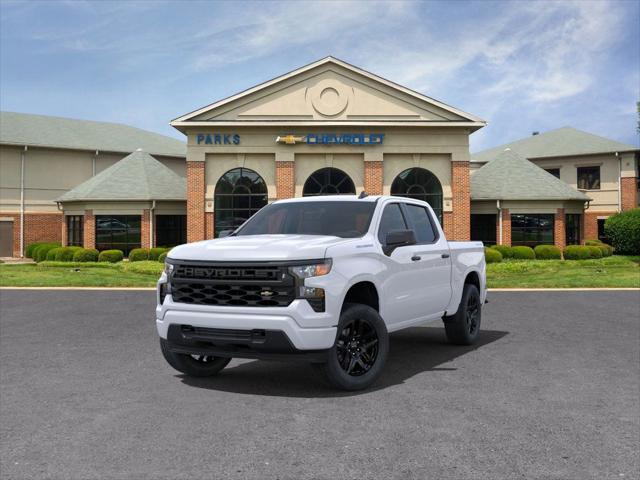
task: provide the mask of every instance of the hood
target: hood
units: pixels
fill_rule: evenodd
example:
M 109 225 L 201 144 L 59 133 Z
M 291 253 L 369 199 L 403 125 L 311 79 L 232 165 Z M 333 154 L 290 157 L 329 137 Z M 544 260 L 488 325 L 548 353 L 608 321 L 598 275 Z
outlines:
M 301 235 L 249 235 L 245 236 L 234 236 L 182 245 L 172 249 L 168 255 L 169 259 L 184 260 L 211 261 L 241 261 L 245 262 L 258 261 L 278 261 L 320 259 L 325 257 L 326 249 L 330 246 L 354 239 L 347 239 L 331 236 Z

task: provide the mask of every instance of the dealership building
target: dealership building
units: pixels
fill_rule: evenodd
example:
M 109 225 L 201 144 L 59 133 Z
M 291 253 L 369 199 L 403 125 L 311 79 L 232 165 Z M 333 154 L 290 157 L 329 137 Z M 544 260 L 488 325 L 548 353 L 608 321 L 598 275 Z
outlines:
M 487 123 L 481 118 L 418 93 L 329 56 L 250 89 L 176 118 L 170 124 L 186 136 L 186 143 L 134 129 L 141 136 L 121 135 L 121 145 L 97 148 L 97 137 L 73 134 L 78 148 L 71 147 L 71 139 L 55 143 L 44 116 L 42 128 L 11 126 L 11 143 L 0 135 L 0 172 L 12 171 L 0 186 L 0 219 L 4 238 L 11 222 L 13 255 L 19 255 L 26 244 L 36 239 L 54 239 L 101 249 L 161 245 L 215 238 L 219 232 L 235 228 L 264 205 L 277 199 L 323 194 L 390 194 L 422 199 L 431 204 L 449 239 L 528 245 L 551 243 L 561 246 L 597 237 L 603 220 L 615 212 L 638 206 L 638 148 L 569 128 L 554 130 L 471 155 L 468 137 Z M 22 186 L 35 182 L 56 192 L 35 200 Z M 22 142 L 15 139 L 21 127 L 36 134 Z M 49 145 L 37 146 L 38 133 L 47 134 Z M 112 162 L 94 167 L 101 155 L 108 156 Z M 46 213 L 52 217 L 40 227 L 38 218 Z M 8 114 L 8 124 L 18 114 Z

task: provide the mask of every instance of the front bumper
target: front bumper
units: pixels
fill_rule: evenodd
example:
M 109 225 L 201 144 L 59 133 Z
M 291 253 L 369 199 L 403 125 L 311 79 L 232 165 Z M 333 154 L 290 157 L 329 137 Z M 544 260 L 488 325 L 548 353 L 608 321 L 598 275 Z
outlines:
M 227 330 L 282 332 L 294 350 L 289 352 L 323 350 L 330 349 L 334 343 L 337 331 L 336 322 L 328 312 L 319 313 L 314 311 L 306 300 L 294 300 L 288 307 L 222 307 L 174 303 L 169 293 L 162 304 L 156 307 L 156 324 L 159 337 L 172 341 L 168 336 L 171 325 Z M 225 355 L 239 357 L 248 348 L 241 348 L 236 351 L 237 355 Z M 249 348 L 258 346 L 249 344 Z M 259 358 L 250 356 L 246 358 Z M 243 344 L 236 342 L 238 346 Z

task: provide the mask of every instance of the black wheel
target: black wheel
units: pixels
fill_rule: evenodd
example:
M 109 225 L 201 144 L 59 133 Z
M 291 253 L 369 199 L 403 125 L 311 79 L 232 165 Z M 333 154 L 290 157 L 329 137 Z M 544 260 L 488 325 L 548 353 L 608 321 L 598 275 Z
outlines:
M 444 318 L 444 322 L 447 339 L 451 343 L 461 345 L 473 345 L 477 340 L 479 335 L 481 323 L 481 310 L 480 295 L 477 287 L 472 284 L 465 284 L 461 301 L 457 312 L 453 315 Z
M 191 355 L 174 353 L 169 350 L 167 340 L 160 338 L 161 351 L 167 362 L 175 369 L 187 375 L 199 377 L 205 377 L 215 375 L 227 366 L 231 358 L 200 355 Z
M 389 346 L 388 335 L 384 322 L 376 310 L 368 306 L 359 304 L 346 304 L 340 317 L 336 341 L 329 353 L 328 361 L 318 366 L 330 384 L 337 388 L 350 391 L 364 389 L 371 385 L 380 375 L 386 361 Z

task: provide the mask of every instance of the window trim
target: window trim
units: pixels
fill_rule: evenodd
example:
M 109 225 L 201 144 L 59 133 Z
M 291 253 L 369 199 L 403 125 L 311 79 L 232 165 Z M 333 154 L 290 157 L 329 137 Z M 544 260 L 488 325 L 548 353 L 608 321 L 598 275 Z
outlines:
M 434 233 L 434 240 L 431 242 L 417 242 L 416 245 L 433 245 L 438 243 L 440 239 L 440 233 L 434 224 L 434 220 L 429 209 L 422 205 L 410 202 L 401 202 L 401 208 L 405 217 L 406 218 L 410 218 L 408 214 L 408 210 L 405 210 L 407 205 L 412 205 L 416 207 L 422 208 L 426 211 L 428 220 L 429 220 L 432 230 Z M 410 221 L 412 229 L 415 234 L 417 231 L 414 223 L 412 220 Z

